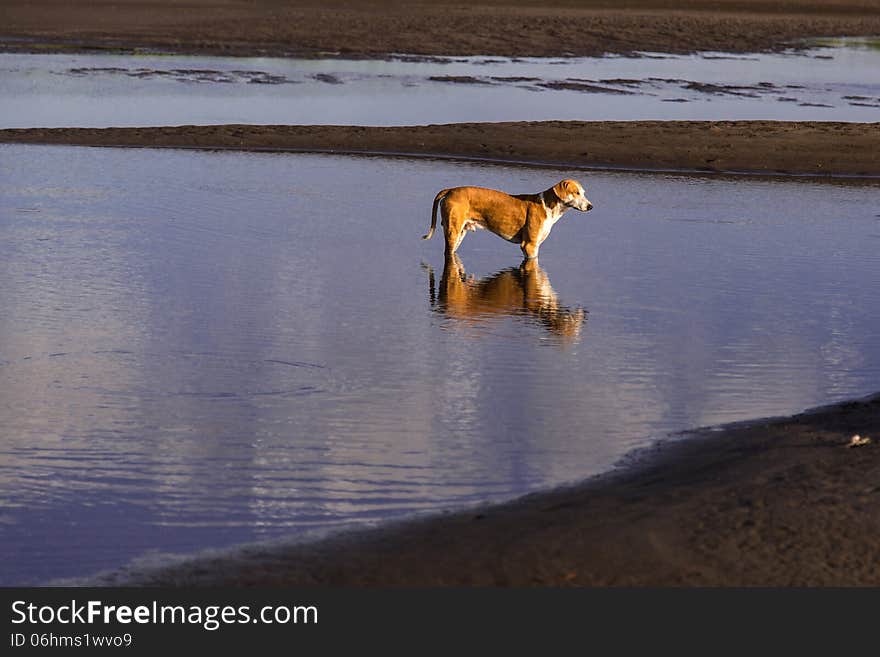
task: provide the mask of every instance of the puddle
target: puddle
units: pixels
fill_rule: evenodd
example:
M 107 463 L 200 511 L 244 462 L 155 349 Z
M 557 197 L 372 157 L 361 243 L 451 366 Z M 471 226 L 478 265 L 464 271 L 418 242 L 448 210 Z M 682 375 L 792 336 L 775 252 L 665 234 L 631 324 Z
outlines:
M 566 214 L 542 248 L 540 262 L 522 268 L 518 248 L 485 232 L 467 236 L 458 262 L 444 270 L 441 238 L 424 242 L 432 199 L 440 188 L 469 182 L 523 193 L 541 190 L 573 172 L 420 160 L 267 154 L 0 146 L 0 446 L 0 496 L 3 500 L 0 584 L 18 584 L 93 573 L 156 552 L 186 553 L 516 496 L 607 470 L 626 453 L 674 430 L 785 413 L 877 391 L 880 359 L 877 232 L 878 184 L 611 173 L 582 175 L 595 208 L 590 214 Z
M 836 40 L 812 49 L 773 54 L 739 55 L 712 53 L 684 56 L 649 54 L 639 57 L 551 59 L 530 58 L 516 59 L 482 58 L 429 59 L 401 57 L 387 61 L 365 60 L 314 60 L 127 55 L 66 55 L 0 54 L 0 127 L 89 127 L 240 123 L 280 124 L 407 125 L 475 121 L 540 120 L 726 120 L 747 119 L 857 121 L 880 121 L 880 50 L 864 40 Z

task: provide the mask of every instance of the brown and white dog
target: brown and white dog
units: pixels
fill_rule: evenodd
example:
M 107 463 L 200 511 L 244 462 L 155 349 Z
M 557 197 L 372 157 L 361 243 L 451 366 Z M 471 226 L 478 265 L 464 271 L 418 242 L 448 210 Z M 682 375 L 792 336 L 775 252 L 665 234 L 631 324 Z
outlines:
M 433 203 L 430 230 L 422 239 L 431 239 L 436 227 L 436 215 L 439 204 L 441 210 L 447 257 L 455 253 L 468 230 L 487 229 L 506 240 L 519 245 L 526 259 L 538 257 L 539 247 L 549 235 L 553 226 L 569 208 L 575 208 L 583 212 L 591 210 L 593 205 L 586 197 L 584 189 L 576 180 L 567 179 L 538 194 L 511 195 L 497 190 L 468 186 L 441 190 L 436 196 Z

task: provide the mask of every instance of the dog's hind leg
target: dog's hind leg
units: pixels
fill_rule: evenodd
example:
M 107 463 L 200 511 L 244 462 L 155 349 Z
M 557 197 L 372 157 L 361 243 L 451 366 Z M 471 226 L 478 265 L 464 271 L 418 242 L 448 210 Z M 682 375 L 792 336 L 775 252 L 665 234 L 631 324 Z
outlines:
M 454 253 L 457 251 L 467 233 L 466 229 L 462 228 L 459 232 L 453 252 Z
M 461 213 L 454 210 L 448 213 L 444 212 L 442 222 L 446 244 L 446 256 L 448 257 L 454 254 L 460 245 L 466 233 L 465 227 L 466 217 L 461 216 Z

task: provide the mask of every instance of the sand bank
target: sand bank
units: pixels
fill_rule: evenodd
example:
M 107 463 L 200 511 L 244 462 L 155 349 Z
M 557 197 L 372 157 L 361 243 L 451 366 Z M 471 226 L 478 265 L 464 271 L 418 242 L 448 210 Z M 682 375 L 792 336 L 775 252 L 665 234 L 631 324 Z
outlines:
M 309 0 L 293 3 L 282 0 L 190 0 L 183 6 L 171 0 L 82 0 L 72 3 L 61 0 L 4 0 L 0 9 L 0 35 L 5 49 L 39 51 L 112 49 L 129 51 L 140 48 L 187 53 L 240 55 L 382 57 L 394 52 L 424 55 L 583 56 L 642 51 L 687 52 L 702 50 L 742 52 L 783 48 L 806 36 L 880 35 L 880 4 L 875 0 L 697 0 L 685 3 L 668 0 L 485 0 L 473 4 L 449 0 L 415 3 L 392 0 Z
M 247 150 L 283 149 L 318 152 L 396 154 L 473 158 L 485 160 L 558 165 L 564 167 L 628 168 L 646 170 L 812 174 L 824 176 L 880 176 L 880 124 L 749 121 L 721 122 L 571 122 L 548 122 L 480 123 L 399 127 L 308 126 L 251 126 L 241 125 L 90 129 L 78 128 L 0 130 L 0 142 L 103 146 L 227 148 Z

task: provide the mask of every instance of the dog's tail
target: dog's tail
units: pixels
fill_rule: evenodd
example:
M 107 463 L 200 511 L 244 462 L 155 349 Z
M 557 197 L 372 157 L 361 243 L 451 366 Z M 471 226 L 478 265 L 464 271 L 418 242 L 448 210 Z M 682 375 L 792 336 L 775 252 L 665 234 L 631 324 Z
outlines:
M 436 226 L 436 216 L 438 205 L 451 190 L 452 189 L 442 189 L 436 196 L 433 202 L 430 228 L 428 233 L 421 238 L 424 240 L 428 240 L 433 236 Z

